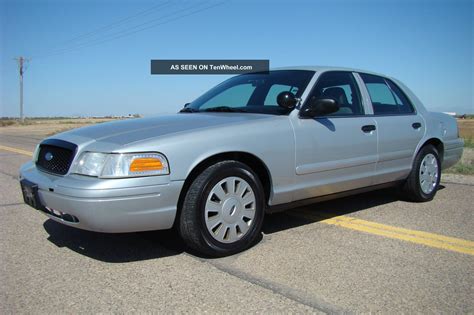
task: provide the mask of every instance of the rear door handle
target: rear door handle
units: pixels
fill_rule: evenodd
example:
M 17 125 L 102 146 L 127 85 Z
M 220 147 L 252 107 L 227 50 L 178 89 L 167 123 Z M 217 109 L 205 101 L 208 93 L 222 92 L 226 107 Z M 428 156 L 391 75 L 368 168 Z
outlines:
M 412 126 L 414 129 L 418 129 L 421 128 L 422 125 L 420 124 L 422 123 L 416 122 L 412 124 Z
M 374 125 L 365 125 L 361 127 L 361 130 L 366 133 L 368 133 L 372 131 L 376 130 L 376 126 Z

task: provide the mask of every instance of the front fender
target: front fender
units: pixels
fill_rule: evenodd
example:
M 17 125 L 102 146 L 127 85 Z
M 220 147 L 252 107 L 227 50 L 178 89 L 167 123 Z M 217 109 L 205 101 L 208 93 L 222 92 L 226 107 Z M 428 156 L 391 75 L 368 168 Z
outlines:
M 271 197 L 270 203 L 288 202 L 286 191 L 294 181 L 295 147 L 293 132 L 288 116 L 271 116 L 267 119 L 236 124 L 198 130 L 191 133 L 182 133 L 160 138 L 150 142 L 142 143 L 133 147 L 126 147 L 129 151 L 154 150 L 161 152 L 167 157 L 170 167 L 170 179 L 180 181 L 186 179 L 195 167 L 208 158 L 219 154 L 231 152 L 242 152 L 250 154 L 261 160 L 267 168 L 272 178 Z

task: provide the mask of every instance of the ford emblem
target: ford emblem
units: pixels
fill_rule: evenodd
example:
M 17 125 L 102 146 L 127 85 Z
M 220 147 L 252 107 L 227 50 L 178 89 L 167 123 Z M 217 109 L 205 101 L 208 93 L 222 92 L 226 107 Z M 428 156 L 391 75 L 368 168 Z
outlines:
M 48 152 L 45 154 L 45 160 L 47 161 L 51 161 L 53 158 L 54 157 L 52 153 Z

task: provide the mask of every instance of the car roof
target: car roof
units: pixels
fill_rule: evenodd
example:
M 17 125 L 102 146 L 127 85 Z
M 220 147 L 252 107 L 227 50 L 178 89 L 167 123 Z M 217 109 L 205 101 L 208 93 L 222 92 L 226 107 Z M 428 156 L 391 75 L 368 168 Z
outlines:
M 279 67 L 269 69 L 271 70 L 304 70 L 320 72 L 329 71 L 343 71 L 358 72 L 376 75 L 389 78 L 389 76 L 371 71 L 370 71 L 359 69 L 345 67 L 325 66 L 291 66 L 289 67 Z

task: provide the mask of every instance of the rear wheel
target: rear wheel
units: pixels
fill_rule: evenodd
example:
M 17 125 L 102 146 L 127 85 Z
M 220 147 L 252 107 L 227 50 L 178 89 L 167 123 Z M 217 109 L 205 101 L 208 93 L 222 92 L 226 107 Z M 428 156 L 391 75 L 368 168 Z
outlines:
M 223 161 L 209 167 L 205 170 L 193 181 L 186 194 L 183 204 L 179 223 L 181 236 L 190 247 L 204 254 L 211 256 L 224 256 L 234 254 L 247 248 L 253 244 L 259 236 L 264 214 L 264 198 L 262 185 L 254 172 L 245 164 L 235 161 Z
M 441 174 L 441 167 L 438 153 L 435 147 L 431 145 L 423 146 L 415 158 L 412 170 L 403 187 L 404 194 L 409 200 L 420 202 L 428 201 L 433 199 L 437 191 L 439 185 Z

